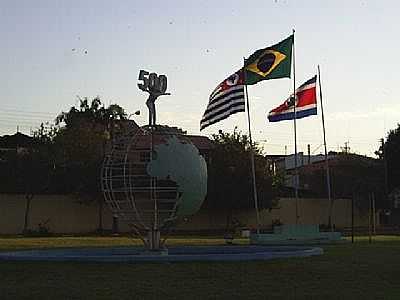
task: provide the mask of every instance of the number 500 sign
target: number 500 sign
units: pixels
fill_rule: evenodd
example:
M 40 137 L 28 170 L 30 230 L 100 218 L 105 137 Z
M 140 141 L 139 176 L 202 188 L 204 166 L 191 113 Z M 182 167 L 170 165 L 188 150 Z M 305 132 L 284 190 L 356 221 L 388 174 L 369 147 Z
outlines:
M 166 92 L 167 88 L 167 77 L 164 75 L 158 75 L 155 73 L 150 73 L 144 70 L 140 70 L 139 76 L 138 80 L 143 82 L 139 83 L 138 82 L 138 87 L 142 90 L 147 92 L 154 93 L 154 92 L 163 94 Z

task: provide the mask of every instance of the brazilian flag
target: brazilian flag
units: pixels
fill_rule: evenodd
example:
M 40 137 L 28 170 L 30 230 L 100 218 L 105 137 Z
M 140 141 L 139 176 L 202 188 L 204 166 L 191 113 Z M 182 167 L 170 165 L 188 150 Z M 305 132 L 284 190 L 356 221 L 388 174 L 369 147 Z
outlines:
M 245 80 L 247 85 L 252 85 L 262 80 L 266 80 L 279 78 L 290 77 L 291 69 L 291 65 L 292 47 L 294 38 L 293 34 L 279 43 L 263 49 L 259 49 L 248 58 L 245 62 L 244 68 L 245 70 Z

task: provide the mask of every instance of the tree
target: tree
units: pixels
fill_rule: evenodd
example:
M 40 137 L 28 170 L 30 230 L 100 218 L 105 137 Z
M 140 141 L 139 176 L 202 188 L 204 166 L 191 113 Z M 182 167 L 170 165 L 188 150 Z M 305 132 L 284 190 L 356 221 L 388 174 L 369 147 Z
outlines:
M 231 222 L 233 211 L 241 209 L 254 209 L 252 176 L 250 158 L 251 145 L 247 135 L 243 135 L 235 129 L 233 133 L 227 133 L 220 131 L 219 134 L 211 136 L 215 147 L 212 151 L 208 169 L 209 178 L 207 199 L 204 205 L 206 209 L 218 210 L 222 210 L 228 213 L 228 219 L 227 224 Z M 271 208 L 281 185 L 279 180 L 271 173 L 269 161 L 262 154 L 262 150 L 257 144 L 253 144 L 253 148 L 255 160 L 256 183 L 257 187 L 259 208 Z
M 31 203 L 35 195 L 40 194 L 48 193 L 50 190 L 52 178 L 53 177 L 54 165 L 52 147 L 52 141 L 45 141 L 35 138 L 34 137 L 34 142 L 31 148 L 17 160 L 17 168 L 21 170 L 17 173 L 21 174 L 19 178 L 23 181 L 23 191 L 26 201 L 23 232 L 26 233 L 30 231 L 29 226 L 29 218 Z
M 128 119 L 122 107 L 115 104 L 105 107 L 98 97 L 89 102 L 87 98 L 81 99 L 78 107 L 71 107 L 69 111 L 60 113 L 56 119 L 56 125 L 43 124 L 33 133 L 33 138 L 19 133 L 13 136 L 6 137 L 10 149 L 0 157 L 0 179 L 4 183 L 1 187 L 1 192 L 16 193 L 24 193 L 26 197 L 25 222 L 24 231 L 28 231 L 29 223 L 29 215 L 31 202 L 35 195 L 41 193 L 59 193 L 74 194 L 81 200 L 87 202 L 95 200 L 99 202 L 99 228 L 102 229 L 102 210 L 103 198 L 101 194 L 100 181 L 101 166 L 103 161 L 107 142 L 122 129 L 121 120 Z M 24 146 L 20 147 L 20 140 L 24 140 Z M 4 143 L 5 137 L 0 141 Z
M 389 193 L 396 189 L 400 188 L 400 124 L 398 124 L 396 128 L 389 131 L 386 140 L 375 153 L 377 154 L 380 159 L 384 161 L 386 172 L 385 176 L 387 176 L 387 190 Z
M 371 158 L 349 153 L 337 153 L 334 159 L 330 159 L 330 168 L 332 199 L 348 198 L 357 197 L 356 205 L 362 209 L 368 209 L 369 205 L 368 198 L 371 193 L 374 193 L 377 201 L 377 207 L 383 207 L 384 186 L 383 165 L 381 161 Z M 326 180 L 324 164 L 319 164 L 320 168 L 315 167 L 311 168 L 303 168 L 300 173 L 300 178 L 302 182 L 307 184 L 313 196 L 322 197 L 326 197 L 327 193 L 326 188 Z
M 30 226 L 29 219 L 31 203 L 35 195 L 47 193 L 51 192 L 51 180 L 53 176 L 54 166 L 54 147 L 53 138 L 57 132 L 57 128 L 43 124 L 34 133 L 29 146 L 24 148 L 19 152 L 17 148 L 15 159 L 15 171 L 19 175 L 15 176 L 17 185 L 14 192 L 24 193 L 26 201 L 24 220 L 23 233 L 28 233 L 31 231 Z
M 102 105 L 101 101 L 98 97 L 93 99 L 90 103 L 87 98 L 81 99 L 79 107 L 71 107 L 69 111 L 60 113 L 56 120 L 56 125 L 62 125 L 54 138 L 57 154 L 57 162 L 61 172 L 58 173 L 58 182 L 62 182 L 65 185 L 61 188 L 66 192 L 76 194 L 82 201 L 90 201 L 97 200 L 99 203 L 99 230 L 102 230 L 102 214 L 103 198 L 101 194 L 100 180 L 101 168 L 104 157 L 107 142 L 111 139 L 114 134 L 121 130 L 119 120 L 125 120 L 127 116 L 123 108 L 115 104 L 106 107 Z
M 56 124 L 62 125 L 54 139 L 57 151 L 58 163 L 64 171 L 66 186 L 66 190 L 82 196 L 97 196 L 100 191 L 100 169 L 104 156 L 106 144 L 110 139 L 113 133 L 119 129 L 116 121 L 126 119 L 126 114 L 120 106 L 113 104 L 106 108 L 101 102 L 99 98 L 95 98 L 89 103 L 87 98 L 80 99 L 80 104 L 78 108 L 72 106 L 68 112 L 62 112 L 56 119 Z

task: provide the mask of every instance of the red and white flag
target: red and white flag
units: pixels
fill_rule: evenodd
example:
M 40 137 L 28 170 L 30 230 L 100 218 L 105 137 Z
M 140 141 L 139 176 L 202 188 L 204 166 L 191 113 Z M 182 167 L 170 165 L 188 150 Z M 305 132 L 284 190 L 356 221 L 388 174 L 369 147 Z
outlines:
M 208 105 L 200 123 L 200 131 L 207 127 L 228 117 L 233 114 L 245 111 L 244 86 L 244 79 L 243 70 L 241 69 L 227 78 L 216 87 L 210 96 Z
M 296 102 L 293 96 L 293 94 L 282 104 L 276 108 L 270 111 L 268 115 L 268 120 L 271 122 L 276 122 L 284 120 L 294 120 L 294 103 L 296 106 L 296 119 L 298 119 L 317 114 L 316 82 L 317 76 L 315 76 L 309 80 L 301 85 L 296 91 Z

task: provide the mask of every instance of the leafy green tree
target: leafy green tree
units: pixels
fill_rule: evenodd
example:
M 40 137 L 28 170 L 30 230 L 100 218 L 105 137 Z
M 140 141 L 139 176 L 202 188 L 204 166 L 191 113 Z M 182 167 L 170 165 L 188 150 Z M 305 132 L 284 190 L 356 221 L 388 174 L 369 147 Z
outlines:
M 386 140 L 380 147 L 378 151 L 375 152 L 379 158 L 383 160 L 386 166 L 387 178 L 387 188 L 389 193 L 395 189 L 400 188 L 400 124 L 398 124 L 396 128 L 389 131 Z
M 58 169 L 57 182 L 64 185 L 57 188 L 64 192 L 74 194 L 80 199 L 85 202 L 98 201 L 99 205 L 99 222 L 98 229 L 102 231 L 102 221 L 103 199 L 101 192 L 100 180 L 101 168 L 105 153 L 107 142 L 116 134 L 121 130 L 119 121 L 127 119 L 127 116 L 123 108 L 115 104 L 105 107 L 98 97 L 89 102 L 87 98 L 81 99 L 79 107 L 71 107 L 69 111 L 59 114 L 55 123 L 61 127 L 54 138 Z
M 35 133 L 33 138 L 23 134 L 17 133 L 11 137 L 17 141 L 5 145 L 6 150 L 0 160 L 0 180 L 2 183 L 0 186 L 0 192 L 9 193 L 20 193 L 35 194 L 39 192 L 47 192 L 49 188 L 49 178 L 48 174 L 53 165 L 52 148 L 52 143 L 48 138 L 51 134 L 47 131 L 45 138 L 43 134 L 39 135 L 47 130 L 43 123 Z M 17 140 L 26 140 L 20 145 Z
M 209 178 L 207 199 L 204 205 L 206 209 L 218 210 L 227 212 L 227 223 L 231 222 L 232 216 L 235 210 L 254 208 L 253 190 L 251 164 L 250 160 L 251 148 L 250 141 L 247 135 L 243 135 L 235 129 L 233 133 L 220 132 L 212 137 L 214 147 L 211 154 L 211 158 L 208 167 Z M 270 168 L 270 163 L 262 154 L 262 150 L 257 144 L 253 144 L 253 148 L 255 159 L 256 183 L 257 187 L 259 208 L 269 208 L 273 206 L 279 189 L 281 186 L 282 180 L 274 176 Z
M 331 189 L 332 193 L 332 199 L 349 198 L 356 197 L 357 200 L 356 205 L 362 209 L 368 209 L 369 205 L 368 198 L 371 193 L 374 193 L 377 201 L 377 207 L 383 207 L 384 193 L 384 182 L 383 165 L 381 161 L 371 158 L 349 153 L 338 153 L 335 158 L 330 160 Z M 308 185 L 311 196 L 323 197 L 327 197 L 325 170 L 322 163 L 320 168 L 302 168 L 300 174 L 301 183 Z
M 57 156 L 58 164 L 63 171 L 64 181 L 65 185 L 64 189 L 85 198 L 98 198 L 100 191 L 100 169 L 104 157 L 106 144 L 111 138 L 114 133 L 119 130 L 118 124 L 117 120 L 122 120 L 126 119 L 126 114 L 122 108 L 115 104 L 105 107 L 99 98 L 95 98 L 89 103 L 88 99 L 84 98 L 80 103 L 79 108 L 71 107 L 69 111 L 60 113 L 56 120 L 56 124 L 61 126 L 54 138 L 54 142 L 57 150 Z
M 33 138 L 29 145 L 20 149 L 17 146 L 15 151 L 10 151 L 5 157 L 0 159 L 0 178 L 4 184 L 1 187 L 1 192 L 22 193 L 26 195 L 27 202 L 26 206 L 24 231 L 28 231 L 30 205 L 35 194 L 44 193 L 60 193 L 75 194 L 81 200 L 86 202 L 96 200 L 100 203 L 99 220 L 99 228 L 102 227 L 101 213 L 103 200 L 101 193 L 100 182 L 101 167 L 104 157 L 107 142 L 122 129 L 120 120 L 125 120 L 127 116 L 123 109 L 115 104 L 105 107 L 98 97 L 90 101 L 86 98 L 81 99 L 78 107 L 71 107 L 69 111 L 60 113 L 56 119 L 56 125 L 42 124 L 34 133 Z
M 55 131 L 49 131 L 45 125 L 41 124 L 40 128 L 36 131 L 33 138 L 20 133 L 15 134 L 9 138 L 8 145 L 9 149 L 3 158 L 0 163 L 0 180 L 2 183 L 0 192 L 24 194 L 26 201 L 23 232 L 24 234 L 32 230 L 29 223 L 29 217 L 31 202 L 35 195 L 47 193 L 51 192 L 50 188 L 51 182 L 52 172 L 54 168 L 54 159 L 52 149 L 52 142 L 51 137 Z M 12 143 L 11 139 L 15 140 Z M 12 147 L 15 147 L 13 151 Z

